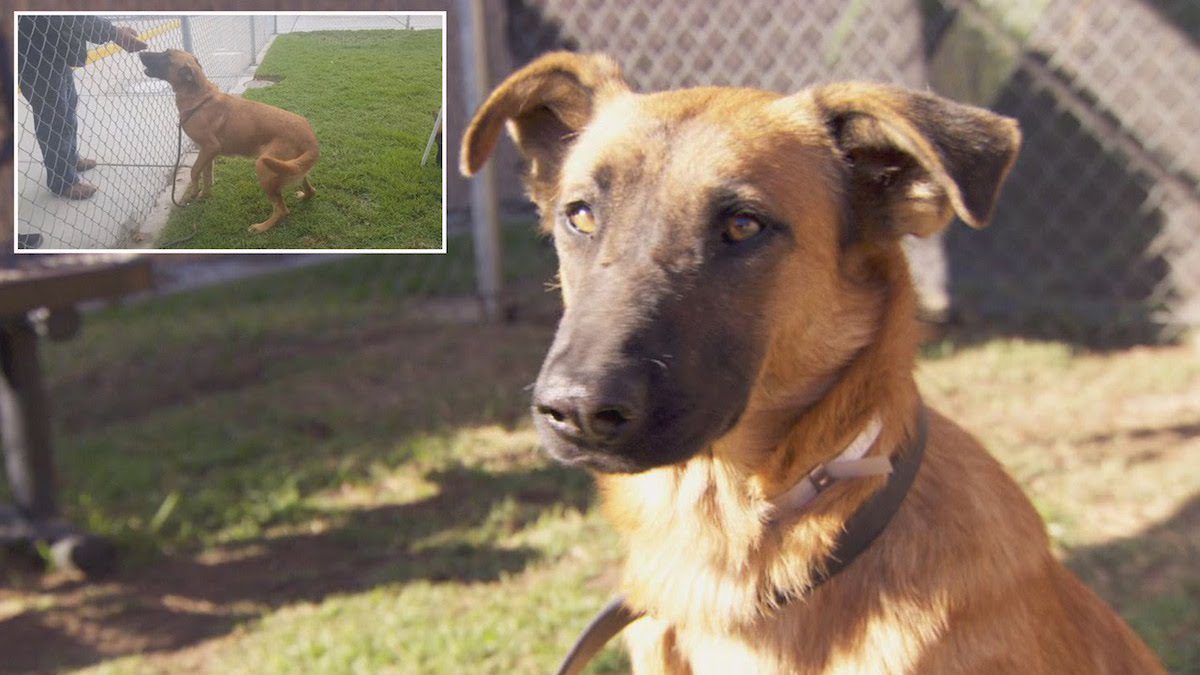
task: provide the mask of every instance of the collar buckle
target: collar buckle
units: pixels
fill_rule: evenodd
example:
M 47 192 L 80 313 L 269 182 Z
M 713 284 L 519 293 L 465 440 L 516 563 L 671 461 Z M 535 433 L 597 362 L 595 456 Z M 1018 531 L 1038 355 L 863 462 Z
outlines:
M 822 464 L 817 466 L 813 471 L 807 475 L 817 493 L 822 492 L 838 480 L 832 475 L 826 465 Z

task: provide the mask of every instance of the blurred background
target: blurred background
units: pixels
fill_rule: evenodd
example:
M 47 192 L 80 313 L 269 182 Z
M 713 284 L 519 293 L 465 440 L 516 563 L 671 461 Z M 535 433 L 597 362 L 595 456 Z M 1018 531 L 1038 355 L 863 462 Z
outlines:
M 545 461 L 527 418 L 529 390 L 557 321 L 553 250 L 535 235 L 534 215 L 521 193 L 518 156 L 506 141 L 493 161 L 492 188 L 453 173 L 461 131 L 480 96 L 535 55 L 552 48 L 605 51 L 618 60 L 636 90 L 724 83 L 789 91 L 835 79 L 873 79 L 929 90 L 1018 118 L 1026 140 L 991 227 L 980 233 L 955 223 L 942 238 L 910 245 L 929 329 L 916 376 L 927 401 L 977 434 L 1022 485 L 1045 520 L 1058 556 L 1114 606 L 1178 674 L 1200 669 L 1200 351 L 1195 338 L 1200 315 L 1200 147 L 1200 6 L 1190 0 L 918 0 L 774 2 L 467 1 L 360 4 L 355 9 L 446 10 L 448 254 L 437 256 L 139 256 L 127 260 L 7 257 L 0 275 L 0 301 L 19 288 L 32 299 L 3 322 L 37 337 L 57 470 L 57 506 L 69 524 L 115 543 L 119 564 L 108 576 L 87 578 L 44 546 L 0 558 L 0 672 L 82 671 L 89 672 L 547 672 L 615 585 L 620 546 L 597 510 L 589 476 Z M 98 263 L 123 270 L 102 301 L 51 297 L 46 267 L 95 269 Z M 593 672 L 626 672 L 621 649 L 612 646 Z M 62 327 L 69 307 L 82 319 L 74 333 Z M 329 6 L 289 2 L 288 11 Z
M 548 49 L 602 51 L 614 56 L 635 89 L 646 91 L 708 84 L 759 87 L 788 93 L 819 82 L 848 79 L 876 80 L 927 90 L 1013 116 L 1020 122 L 1025 141 L 992 228 L 982 233 L 952 227 L 942 239 L 912 245 L 927 311 L 1018 333 L 1125 342 L 1173 338 L 1180 328 L 1200 323 L 1200 192 L 1200 50 L 1200 6 L 1189 0 L 1023 0 L 1019 2 L 938 0 L 817 0 L 783 3 L 764 0 L 706 3 L 589 2 L 549 0 L 487 4 L 488 78 L 493 80 Z M 515 155 L 500 156 L 500 202 L 513 209 L 522 205 Z M 452 177 L 451 208 L 467 195 Z

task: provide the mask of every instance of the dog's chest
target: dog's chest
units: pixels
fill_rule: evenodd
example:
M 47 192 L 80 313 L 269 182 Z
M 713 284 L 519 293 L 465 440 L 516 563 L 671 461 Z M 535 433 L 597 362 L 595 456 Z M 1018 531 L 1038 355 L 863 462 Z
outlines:
M 911 673 L 927 646 L 921 637 L 888 622 L 868 621 L 865 629 L 849 640 L 832 638 L 823 634 L 820 624 L 799 625 L 793 622 L 783 622 L 747 636 L 730 636 L 698 631 L 679 630 L 662 621 L 646 617 L 627 628 L 625 638 L 635 675 L 651 673 L 687 673 L 691 675 L 728 675 L 732 673 L 754 673 L 759 675 L 830 674 L 869 673 L 883 675 Z

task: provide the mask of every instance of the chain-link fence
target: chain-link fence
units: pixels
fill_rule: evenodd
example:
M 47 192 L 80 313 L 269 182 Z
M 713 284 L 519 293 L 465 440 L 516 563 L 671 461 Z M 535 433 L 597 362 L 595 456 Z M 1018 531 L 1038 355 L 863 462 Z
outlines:
M 441 28 L 441 16 L 417 15 L 155 15 L 21 15 L 18 20 L 18 76 L 21 94 L 17 103 L 18 234 L 40 236 L 42 249 L 106 249 L 134 247 L 143 235 L 143 224 L 154 210 L 168 206 L 172 170 L 180 153 L 174 95 L 166 81 L 146 77 L 141 60 L 113 42 L 120 27 L 128 27 L 155 52 L 175 47 L 195 54 L 208 78 L 224 92 L 239 93 L 276 33 L 321 30 L 402 29 Z M 182 153 L 195 149 L 184 134 Z
M 17 107 L 18 233 L 42 235 L 42 248 L 63 249 L 123 248 L 134 244 L 133 238 L 168 186 L 177 157 L 177 116 L 172 89 L 165 81 L 148 78 L 139 59 L 112 42 L 119 28 L 128 27 L 155 52 L 171 48 L 189 50 L 199 58 L 209 79 L 224 91 L 231 91 L 264 48 L 275 26 L 275 17 L 202 15 L 196 16 L 22 16 L 18 18 L 18 76 L 21 93 Z M 192 147 L 185 135 L 184 153 Z
M 587 2 L 580 0 L 513 0 L 491 17 L 492 61 L 509 61 L 492 73 L 494 80 L 549 48 L 607 52 L 618 60 L 633 88 L 645 91 L 705 84 L 753 86 L 786 92 L 841 78 L 879 80 L 936 92 L 1018 118 L 1025 142 L 990 229 L 978 233 L 957 225 L 940 238 L 911 245 L 926 308 L 1017 332 L 1098 341 L 1169 338 L 1179 328 L 1200 326 L 1200 49 L 1200 5 L 1193 0 L 1031 0 L 1017 4 L 995 0 L 814 0 L 782 3 L 771 0 L 722 0 L 714 2 Z M 506 171 L 502 191 L 511 199 L 519 191 Z

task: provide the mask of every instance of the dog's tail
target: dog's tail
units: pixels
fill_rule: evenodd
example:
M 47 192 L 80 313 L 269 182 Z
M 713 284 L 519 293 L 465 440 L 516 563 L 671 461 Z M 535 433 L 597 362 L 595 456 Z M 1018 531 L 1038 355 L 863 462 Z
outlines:
M 316 163 L 319 156 L 319 149 L 311 148 L 296 158 L 289 160 L 281 160 L 265 155 L 259 158 L 268 168 L 278 173 L 290 175 L 305 175 Z

